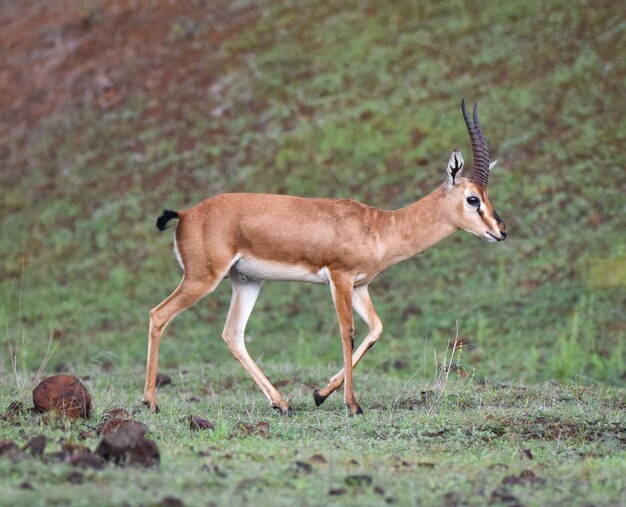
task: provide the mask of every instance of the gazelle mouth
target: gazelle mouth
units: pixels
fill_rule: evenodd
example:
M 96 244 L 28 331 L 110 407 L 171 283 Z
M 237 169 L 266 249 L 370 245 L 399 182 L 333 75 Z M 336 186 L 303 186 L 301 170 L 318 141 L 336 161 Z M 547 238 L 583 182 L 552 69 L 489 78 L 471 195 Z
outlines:
M 507 237 L 506 233 L 501 233 L 501 234 L 500 238 L 494 235 L 488 231 L 486 231 L 486 239 L 491 242 L 499 242 L 503 241 Z

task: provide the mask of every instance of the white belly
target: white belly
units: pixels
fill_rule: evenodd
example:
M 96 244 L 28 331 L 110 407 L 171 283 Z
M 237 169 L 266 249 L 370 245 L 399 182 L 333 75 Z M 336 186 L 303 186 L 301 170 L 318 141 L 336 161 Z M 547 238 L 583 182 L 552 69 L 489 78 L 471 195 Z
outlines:
M 273 261 L 260 260 L 253 258 L 246 258 L 242 257 L 233 266 L 236 271 L 247 278 L 258 280 L 293 281 L 301 281 L 322 284 L 328 284 L 329 280 L 327 268 L 322 268 L 317 272 L 313 272 L 300 265 L 286 264 Z

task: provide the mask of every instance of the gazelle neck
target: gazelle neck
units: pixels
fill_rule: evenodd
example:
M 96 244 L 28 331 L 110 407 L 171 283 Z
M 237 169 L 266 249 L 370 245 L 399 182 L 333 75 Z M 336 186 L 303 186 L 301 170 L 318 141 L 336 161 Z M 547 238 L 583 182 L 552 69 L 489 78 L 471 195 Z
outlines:
M 445 184 L 416 202 L 404 208 L 389 212 L 388 243 L 387 256 L 392 264 L 414 256 L 423 252 L 457 230 L 457 228 L 450 218 L 453 211 L 446 196 Z

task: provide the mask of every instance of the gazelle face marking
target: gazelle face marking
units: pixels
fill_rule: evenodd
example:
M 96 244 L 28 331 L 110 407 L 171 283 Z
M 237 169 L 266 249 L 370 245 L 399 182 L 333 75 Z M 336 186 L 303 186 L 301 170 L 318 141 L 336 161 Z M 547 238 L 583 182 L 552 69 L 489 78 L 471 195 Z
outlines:
M 463 194 L 464 201 L 463 204 L 462 221 L 461 228 L 467 231 L 485 239 L 490 242 L 499 242 L 504 240 L 507 236 L 505 224 L 493 207 L 490 201 L 486 189 L 485 191 L 469 180 L 465 180 L 465 188 Z

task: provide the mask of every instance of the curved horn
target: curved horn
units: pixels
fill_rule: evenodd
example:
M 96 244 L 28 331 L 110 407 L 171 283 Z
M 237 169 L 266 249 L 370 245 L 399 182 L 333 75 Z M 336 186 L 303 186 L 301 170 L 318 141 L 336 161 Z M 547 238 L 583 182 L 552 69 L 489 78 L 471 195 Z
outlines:
M 461 105 L 464 118 L 470 138 L 473 152 L 473 169 L 469 177 L 470 180 L 483 188 L 487 188 L 489 176 L 489 154 L 483 130 L 478 118 L 477 107 L 477 103 L 474 103 L 473 112 L 473 121 L 471 121 L 465 107 L 464 98 Z

